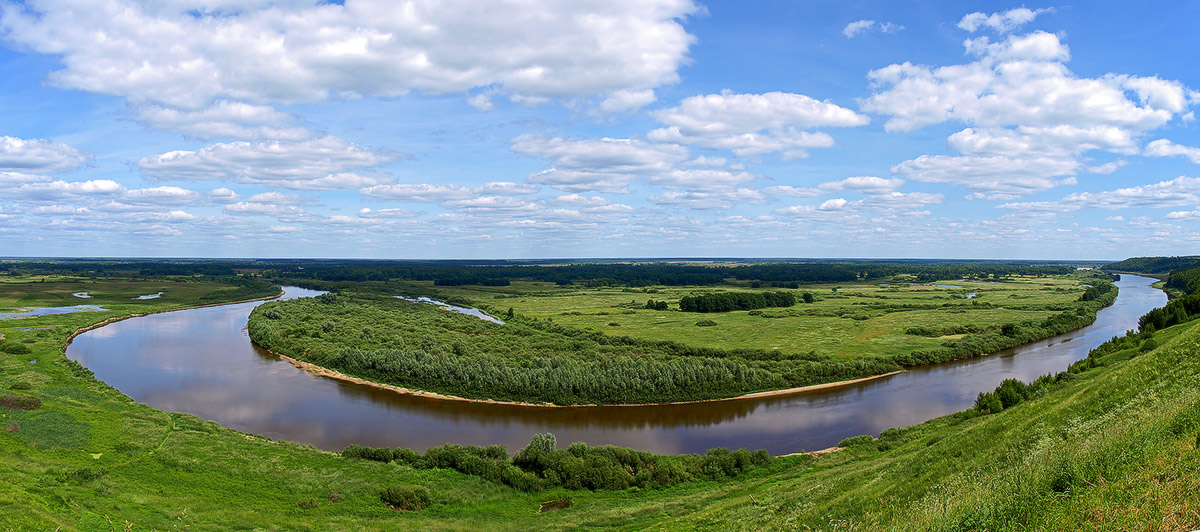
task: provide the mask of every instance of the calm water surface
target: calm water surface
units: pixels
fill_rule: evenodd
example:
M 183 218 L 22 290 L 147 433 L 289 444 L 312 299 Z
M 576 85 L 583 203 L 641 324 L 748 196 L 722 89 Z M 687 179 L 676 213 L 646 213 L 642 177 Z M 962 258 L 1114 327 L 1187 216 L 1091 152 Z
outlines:
M 352 443 L 422 449 L 450 442 L 481 445 L 503 443 L 514 451 L 524 446 L 535 432 L 553 432 L 561 444 L 583 440 L 592 445 L 615 444 L 661 453 L 695 453 L 713 447 L 765 448 L 774 454 L 830 447 L 846 437 L 910 425 L 970 407 L 979 391 L 991 390 L 1004 378 L 1027 380 L 1062 370 L 1103 341 L 1136 327 L 1137 317 L 1167 301 L 1164 293 L 1149 286 L 1155 279 L 1124 274 L 1117 303 L 1101 311 L 1095 324 L 1078 331 L 983 358 L 920 368 L 863 384 L 779 398 L 665 406 L 625 407 L 537 408 L 479 404 L 411 397 L 311 375 L 253 346 L 244 330 L 248 315 L 257 302 L 165 313 L 118 322 L 80 335 L 69 347 L 66 354 L 94 371 L 97 377 L 139 401 L 163 410 L 188 412 L 239 430 L 336 450 Z M 287 286 L 285 298 L 313 296 L 317 292 Z

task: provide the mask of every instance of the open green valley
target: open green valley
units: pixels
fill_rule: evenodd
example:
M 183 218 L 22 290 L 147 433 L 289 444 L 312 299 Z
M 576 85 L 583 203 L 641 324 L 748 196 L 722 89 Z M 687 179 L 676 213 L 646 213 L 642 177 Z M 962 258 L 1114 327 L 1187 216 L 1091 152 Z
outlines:
M 352 445 L 335 452 L 232 430 L 189 414 L 167 413 L 133 401 L 61 353 L 73 331 L 124 316 L 277 295 L 270 277 L 184 275 L 184 271 L 77 275 L 42 267 L 47 275 L 14 272 L 0 283 L 0 300 L 10 311 L 75 302 L 83 290 L 105 309 L 2 320 L 2 463 L 10 480 L 0 490 L 0 530 L 333 529 L 546 530 L 1008 530 L 1025 529 L 1182 530 L 1200 523 L 1200 333 L 1190 301 L 1194 270 L 1177 270 L 1166 282 L 1181 295 L 1142 327 L 1106 341 L 1081 360 L 1040 379 L 1002 382 L 964 411 L 847 439 L 832 451 L 767 454 L 763 451 L 715 449 L 693 455 L 669 456 L 536 434 L 526 445 L 445 444 L 423 449 Z M 781 287 L 712 287 L 576 288 L 515 281 L 503 288 L 460 286 L 433 295 L 486 308 L 505 321 L 504 325 L 393 296 L 391 282 L 342 285 L 326 295 L 261 304 L 250 317 L 250 334 L 275 349 L 337 368 L 384 368 L 368 362 L 384 349 L 414 354 L 411 363 L 431 374 L 468 374 L 471 382 L 488 382 L 483 371 L 542 367 L 544 378 L 570 380 L 553 371 L 579 371 L 594 378 L 631 362 L 641 368 L 693 359 L 706 372 L 719 360 L 765 372 L 910 356 L 974 336 L 1003 338 L 1069 317 L 1091 323 L 1096 312 L 1120 297 L 1100 272 L 1007 278 L 1001 283 L 944 279 L 909 285 L 901 281 L 797 286 L 794 306 L 700 314 L 678 311 L 678 298 L 701 293 L 780 291 Z M 806 351 L 775 349 L 753 326 L 787 322 L 803 336 L 832 319 L 864 328 L 839 352 L 815 341 Z M 741 330 L 742 343 L 676 331 Z M 510 399 L 562 400 L 563 395 L 523 396 L 511 387 Z M 594 323 L 623 319 L 632 326 L 619 332 Z M 688 328 L 661 323 L 663 315 L 693 322 Z M 668 310 L 645 309 L 650 298 L 668 303 Z M 420 288 L 420 282 L 397 280 L 394 287 Z M 636 387 L 618 381 L 594 390 Z M 631 378 L 628 368 L 612 378 Z M 696 327 L 705 318 L 719 325 Z

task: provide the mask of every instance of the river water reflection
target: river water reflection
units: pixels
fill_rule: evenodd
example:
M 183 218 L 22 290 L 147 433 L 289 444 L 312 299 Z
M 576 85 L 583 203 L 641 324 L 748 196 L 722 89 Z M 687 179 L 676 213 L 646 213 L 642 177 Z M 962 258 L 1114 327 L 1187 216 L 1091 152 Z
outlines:
M 773 454 L 825 448 L 850 436 L 910 425 L 970 407 L 979 391 L 991 390 L 1005 377 L 1029 381 L 1043 374 L 1061 371 L 1104 340 L 1136 327 L 1138 316 L 1167 302 L 1164 293 L 1150 286 L 1154 279 L 1124 274 L 1117 303 L 1100 311 L 1096 324 L 1080 330 L 987 357 L 920 368 L 878 380 L 840 388 L 783 397 L 683 405 L 622 407 L 536 408 L 458 402 L 407 396 L 308 374 L 252 345 L 244 329 L 248 314 L 257 302 L 157 314 L 118 322 L 77 336 L 66 355 L 88 367 L 101 379 L 135 399 L 162 410 L 188 412 L 238 430 L 338 450 L 351 443 L 422 449 L 446 443 L 485 445 L 499 443 L 514 451 L 524 446 L 535 432 L 553 432 L 562 444 L 583 440 L 591 445 L 614 444 L 661 453 L 696 453 L 712 447 L 765 448 Z M 312 296 L 318 293 L 288 286 L 285 298 Z

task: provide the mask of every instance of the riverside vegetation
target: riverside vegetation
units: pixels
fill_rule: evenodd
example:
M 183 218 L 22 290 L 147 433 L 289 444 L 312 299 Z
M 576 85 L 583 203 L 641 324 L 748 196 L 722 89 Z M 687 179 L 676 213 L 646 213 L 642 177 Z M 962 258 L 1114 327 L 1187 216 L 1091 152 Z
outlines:
M 568 405 L 654 403 L 717 399 L 757 392 L 793 388 L 885 374 L 905 367 L 978 356 L 1080 328 L 1093 322 L 1097 311 L 1115 301 L 1117 288 L 1103 276 L 1018 278 L 1005 283 L 977 283 L 969 300 L 962 287 L 851 285 L 815 300 L 812 286 L 790 292 L 741 290 L 688 294 L 688 289 L 652 289 L 657 300 L 614 305 L 614 297 L 629 297 L 629 292 L 609 288 L 580 291 L 510 284 L 500 296 L 520 311 L 504 312 L 508 324 L 500 325 L 383 294 L 349 288 L 315 298 L 273 302 L 258 307 L 251 315 L 248 328 L 251 339 L 274 352 L 360 378 L 391 385 L 468 398 Z M 853 334 L 881 340 L 860 344 L 855 352 L 830 353 L 813 348 L 765 349 L 763 345 L 724 341 L 711 329 L 743 330 L 762 339 L 767 323 L 783 329 L 775 332 L 800 337 L 821 335 L 832 321 Z M 625 334 L 614 333 L 614 321 L 655 325 L 670 321 L 673 328 L 637 328 Z M 667 311 L 668 303 L 715 318 L 698 322 L 678 319 L 678 311 Z M 608 330 L 570 326 L 574 318 L 608 321 Z M 545 308 L 560 309 L 564 298 L 582 307 L 550 317 Z M 681 339 L 679 329 L 691 330 Z
M 0 323 L 0 333 L 31 352 L 0 355 L 0 385 L 11 395 L 38 399 L 42 406 L 29 410 L 0 408 L 7 431 L 0 432 L 0 463 L 7 475 L 0 485 L 0 530 L 327 529 L 388 530 L 666 529 L 671 530 L 1191 530 L 1200 525 L 1200 450 L 1197 443 L 1200 421 L 1200 327 L 1189 321 L 1153 331 L 1133 332 L 1104 344 L 1066 373 L 1023 388 L 1020 399 L 997 411 L 978 407 L 918 425 L 845 441 L 845 451 L 821 456 L 774 457 L 731 478 L 696 477 L 671 486 L 573 490 L 549 484 L 527 492 L 456 468 L 432 464 L 423 456 L 387 449 L 392 461 L 365 460 L 243 434 L 184 414 L 167 414 L 133 402 L 60 355 L 62 343 L 72 329 L 104 319 L 107 314 L 85 312 Z M 148 302 L 137 311 L 183 306 L 185 302 Z M 543 436 L 533 452 L 550 448 Z M 65 293 L 38 296 L 48 301 Z

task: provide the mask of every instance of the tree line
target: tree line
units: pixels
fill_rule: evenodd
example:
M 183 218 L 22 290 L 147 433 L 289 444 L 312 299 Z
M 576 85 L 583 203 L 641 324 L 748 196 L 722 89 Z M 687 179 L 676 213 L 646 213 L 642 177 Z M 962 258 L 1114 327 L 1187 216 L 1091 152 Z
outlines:
M 1200 315 L 1200 267 L 1196 267 L 1171 273 L 1165 286 L 1184 292 L 1184 296 L 1172 298 L 1164 307 L 1152 310 L 1139 319 L 1139 331 L 1146 332 L 1152 332 L 1194 319 Z

